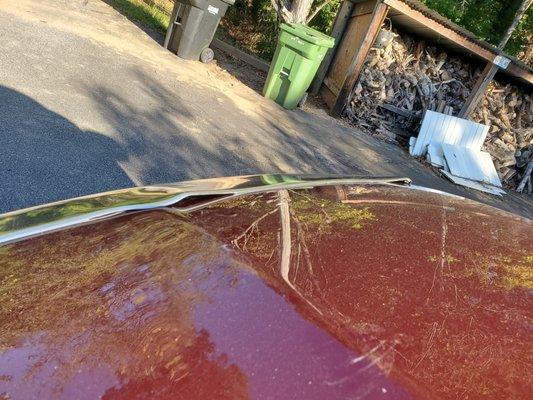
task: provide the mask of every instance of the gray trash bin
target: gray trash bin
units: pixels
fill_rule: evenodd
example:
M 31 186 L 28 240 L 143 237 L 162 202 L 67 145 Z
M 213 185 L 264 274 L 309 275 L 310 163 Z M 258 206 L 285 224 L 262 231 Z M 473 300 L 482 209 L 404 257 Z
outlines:
M 209 47 L 219 23 L 229 6 L 233 4 L 235 0 L 176 0 L 171 17 L 165 40 L 164 46 L 172 52 L 185 59 L 196 60 L 200 59 L 204 62 L 212 61 L 213 53 Z

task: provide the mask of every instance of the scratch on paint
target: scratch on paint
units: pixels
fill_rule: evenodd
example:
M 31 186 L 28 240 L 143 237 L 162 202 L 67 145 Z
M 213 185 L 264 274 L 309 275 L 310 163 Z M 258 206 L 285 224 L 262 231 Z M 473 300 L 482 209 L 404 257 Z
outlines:
M 382 346 L 382 343 L 379 344 L 370 350 L 366 353 L 362 355 L 351 360 L 350 359 L 350 364 L 355 364 L 362 361 L 363 360 L 368 357 L 376 351 Z
M 442 213 L 441 246 L 440 260 L 439 265 L 435 266 L 432 283 L 427 297 L 426 302 L 428 302 L 432 291 L 435 285 L 438 270 L 442 273 L 446 259 L 446 254 L 445 250 L 446 246 L 447 230 L 448 232 L 446 208 L 443 204 L 442 209 Z

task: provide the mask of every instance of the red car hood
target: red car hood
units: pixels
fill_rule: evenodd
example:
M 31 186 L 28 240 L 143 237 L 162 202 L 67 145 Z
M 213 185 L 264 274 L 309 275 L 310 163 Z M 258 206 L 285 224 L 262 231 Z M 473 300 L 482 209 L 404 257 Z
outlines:
M 406 188 L 368 184 L 274 191 L 232 198 L 189 212 L 144 211 L 0 246 L 0 398 L 15 399 L 287 399 L 530 398 L 533 356 L 531 350 L 533 267 L 532 222 L 473 202 Z

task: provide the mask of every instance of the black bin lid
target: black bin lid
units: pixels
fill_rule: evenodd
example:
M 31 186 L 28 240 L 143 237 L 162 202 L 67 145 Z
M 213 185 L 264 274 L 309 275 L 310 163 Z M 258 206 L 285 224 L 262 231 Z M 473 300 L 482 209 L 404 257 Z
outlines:
M 215 3 L 215 1 L 209 0 L 178 0 L 177 3 L 188 4 L 194 7 L 201 9 L 205 9 L 211 4 Z M 233 5 L 235 1 L 236 0 L 219 0 L 221 1 L 228 4 L 229 5 Z

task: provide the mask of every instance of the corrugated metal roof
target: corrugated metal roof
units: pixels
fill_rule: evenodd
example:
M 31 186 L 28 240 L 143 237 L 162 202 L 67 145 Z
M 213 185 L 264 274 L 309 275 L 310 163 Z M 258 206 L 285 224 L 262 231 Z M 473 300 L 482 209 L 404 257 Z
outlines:
M 485 41 L 481 40 L 473 33 L 451 21 L 435 11 L 429 8 L 424 4 L 417 0 L 399 0 L 425 15 L 427 17 L 437 22 L 472 41 L 484 48 L 493 52 L 494 53 L 503 55 L 506 57 L 511 59 L 517 65 L 533 73 L 533 68 L 512 56 L 505 54 L 495 46 Z
M 451 30 L 476 45 L 484 49 L 489 51 L 495 55 L 501 55 L 510 59 L 515 66 L 530 74 L 533 74 L 533 68 L 512 56 L 506 54 L 493 45 L 476 37 L 476 35 L 446 18 L 437 12 L 429 8 L 418 0 L 396 0 L 399 2 L 403 3 L 410 8 L 421 13 L 426 17 L 438 23 L 444 27 Z M 355 3 L 360 3 L 368 0 L 350 0 Z M 505 74 L 514 75 L 511 71 L 502 70 Z M 452 42 L 452 39 L 445 39 Z M 409 28 L 409 24 L 403 24 L 408 26 Z
M 477 38 L 473 33 L 449 20 L 437 12 L 429 8 L 418 0 L 398 0 L 408 5 L 412 8 L 420 12 L 429 18 L 437 22 L 459 34 L 475 42 L 481 46 L 489 50 L 499 52 L 499 50 L 494 46 L 488 43 Z

